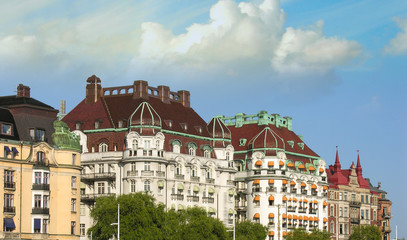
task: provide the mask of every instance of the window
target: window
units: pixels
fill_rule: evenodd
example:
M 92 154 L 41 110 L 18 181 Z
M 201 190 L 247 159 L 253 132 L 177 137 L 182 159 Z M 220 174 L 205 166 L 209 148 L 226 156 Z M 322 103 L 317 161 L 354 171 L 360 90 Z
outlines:
M 75 128 L 77 129 L 75 130 L 80 130 L 81 128 L 81 123 L 76 123 Z
M 45 166 L 45 156 L 44 152 L 40 151 L 38 152 L 37 153 L 37 160 L 36 164 L 41 166 Z
M 230 152 L 226 152 L 226 160 L 230 160 Z
M 341 234 L 343 234 L 343 224 L 340 224 L 339 227 L 340 227 L 339 232 Z
M 356 200 L 356 195 L 354 194 L 352 194 L 352 201 L 355 202 Z
M 28 131 L 30 131 L 30 136 L 33 141 L 45 141 L 45 130 L 41 129 L 36 129 L 32 128 Z
M 43 231 L 41 232 L 46 233 L 48 233 L 48 221 L 50 220 L 46 219 L 43 219 Z
M 76 222 L 75 221 L 71 221 L 71 235 L 74 235 L 75 233 Z
M 13 179 L 14 171 L 6 170 L 4 170 L 4 181 L 5 185 L 10 184 L 12 184 L 14 182 Z M 12 187 L 11 185 L 10 187 Z
M 196 155 L 196 149 L 192 147 L 190 147 L 189 150 L 189 155 L 194 156 Z
M 373 220 L 377 220 L 377 215 L 376 211 L 373 211 Z
M 80 215 L 83 216 L 85 215 L 85 204 L 81 203 L 80 204 Z
M 43 184 L 49 184 L 49 173 L 48 172 L 44 172 L 43 177 Z
M 4 194 L 4 207 L 11 212 L 13 212 L 11 208 L 14 207 L 13 198 L 14 200 L 14 195 L 12 194 Z
M 76 154 L 72 154 L 72 165 L 76 165 Z
M 104 173 L 104 164 L 98 164 L 98 167 L 99 173 Z
M 136 171 L 136 162 L 131 162 L 131 170 L 132 172 Z
M 346 191 L 344 194 L 344 200 L 347 201 L 348 199 L 348 193 Z
M 191 171 L 191 175 L 192 177 L 196 177 L 197 175 L 197 167 L 196 166 L 192 166 Z
M 206 177 L 209 179 L 213 178 L 212 177 L 212 173 L 211 169 L 208 169 L 206 172 Z
M 71 179 L 71 187 L 72 189 L 76 189 L 76 176 L 72 176 Z
M 333 234 L 334 232 L 334 224 L 331 220 L 330 227 L 330 233 Z
M 94 126 L 95 124 L 95 129 L 99 129 L 100 127 L 100 122 L 99 121 L 95 121 Z
M 343 209 L 341 206 L 339 209 L 339 217 L 343 217 Z
M 364 195 L 361 195 L 361 203 L 364 203 Z
M 37 184 L 41 184 L 42 174 L 41 172 L 36 172 L 34 173 L 35 175 L 34 183 Z
M 369 220 L 369 210 L 365 210 L 366 219 Z
M 86 235 L 85 228 L 85 224 L 80 224 L 80 234 L 81 236 L 85 236 Z
M 35 196 L 34 194 L 34 208 L 41 208 L 41 195 L 36 194 Z
M 1 124 L 1 134 L 4 135 L 12 135 L 12 125 L 10 124 L 3 124 L 5 123 Z
M 144 191 L 150 191 L 150 181 L 148 180 L 147 179 L 144 183 Z
M 174 146 L 173 144 L 173 152 L 176 153 L 180 153 L 180 146 L 175 144 Z
M 40 233 L 41 229 L 41 219 L 37 218 L 35 218 L 34 221 L 34 233 Z
M 108 144 L 104 143 L 101 143 L 99 146 L 99 152 L 107 152 L 108 150 Z
M 105 190 L 104 192 L 105 189 L 105 187 L 104 183 L 98 183 L 98 194 L 104 194 Z
M 177 164 L 176 167 L 176 175 L 181 175 L 182 173 L 182 166 L 179 164 Z
M 131 180 L 130 185 L 130 192 L 132 193 L 136 192 L 136 181 L 135 180 Z
M 367 194 L 365 197 L 366 203 L 369 203 L 369 196 Z
M 150 166 L 150 162 L 144 162 L 144 170 L 146 171 L 150 171 L 151 167 Z
M 43 198 L 43 208 L 49 208 L 49 196 L 48 195 L 44 195 Z
M 205 150 L 204 153 L 204 157 L 206 158 L 210 158 L 210 151 L 209 150 Z
M 361 210 L 361 219 L 365 219 L 364 216 L 364 210 Z
M 76 212 L 76 200 L 77 199 L 73 198 L 71 200 L 71 210 L 72 212 Z
M 334 207 L 332 206 L 330 206 L 330 216 L 334 216 Z
M 344 234 L 348 234 L 348 224 L 344 224 Z
M 150 149 L 150 140 L 147 140 L 143 143 L 145 143 L 145 147 L 143 148 L 147 149 Z
M 156 149 L 159 150 L 160 148 L 160 142 L 158 141 L 156 141 Z
M 343 193 L 341 191 L 339 194 L 339 200 L 343 200 Z
M 349 217 L 348 214 L 348 207 L 345 207 L 344 210 L 344 217 Z
M 123 126 L 123 121 L 121 120 L 119 120 L 118 124 L 118 128 L 122 128 Z

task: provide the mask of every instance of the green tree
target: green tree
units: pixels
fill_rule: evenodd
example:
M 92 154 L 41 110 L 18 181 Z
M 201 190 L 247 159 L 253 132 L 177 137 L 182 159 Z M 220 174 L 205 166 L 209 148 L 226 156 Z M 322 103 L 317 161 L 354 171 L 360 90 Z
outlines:
M 299 228 L 297 228 L 287 234 L 286 240 L 329 240 L 330 238 L 330 234 L 326 231 L 314 230 L 310 233 L 308 233 L 305 229 Z
M 352 229 L 352 233 L 350 236 L 349 240 L 381 240 L 381 233 L 378 227 L 377 226 L 367 225 L 365 226 L 357 226 Z
M 240 222 L 236 222 L 235 231 L 236 229 L 236 239 L 239 240 L 264 240 L 267 236 L 267 227 L 264 226 L 258 223 L 255 223 L 251 221 L 238 221 Z

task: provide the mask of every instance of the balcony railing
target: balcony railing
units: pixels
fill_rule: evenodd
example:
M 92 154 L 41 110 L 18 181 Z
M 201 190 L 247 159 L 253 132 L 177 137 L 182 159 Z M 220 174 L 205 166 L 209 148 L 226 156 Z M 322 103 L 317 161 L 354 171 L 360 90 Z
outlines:
M 212 197 L 203 197 L 203 203 L 214 203 L 214 198 Z
M 187 197 L 187 201 L 190 202 L 199 202 L 199 196 L 196 196 L 190 195 L 188 196 Z
M 13 206 L 7 206 L 9 207 L 5 206 L 3 212 L 7 214 L 15 214 L 15 207 Z
M 267 174 L 275 174 L 277 172 L 274 170 L 267 170 Z
M 227 185 L 235 186 L 234 185 L 234 181 L 232 180 L 227 180 Z
M 305 208 L 299 208 L 298 211 L 298 213 L 306 213 L 307 209 Z
M 163 171 L 156 171 L 156 176 L 159 177 L 165 177 L 165 172 Z
M 215 180 L 211 178 L 207 178 L 206 180 L 206 184 L 207 183 L 213 184 Z
M 317 209 L 315 208 L 310 208 L 309 211 L 310 214 L 316 214 L 317 213 Z
M 44 190 L 48 191 L 49 189 L 49 184 L 36 184 L 34 183 L 32 187 L 32 190 Z
M 359 224 L 360 223 L 360 219 L 358 218 L 350 218 L 351 223 Z
M 318 192 L 314 191 L 313 190 L 311 194 L 314 196 L 317 196 Z
M 352 201 L 349 203 L 350 207 L 353 207 L 360 208 L 361 204 L 361 202 Z
M 177 175 L 176 173 L 175 178 L 175 179 L 180 180 L 184 180 L 185 176 L 180 174 Z
M 296 207 L 294 206 L 288 206 L 287 211 L 290 212 L 295 212 L 296 211 Z
M 148 170 L 141 170 L 141 176 L 154 176 L 154 171 Z
M 114 172 L 110 172 L 106 173 L 94 173 L 82 174 L 81 176 L 81 180 L 83 181 L 87 181 L 104 180 L 114 180 L 116 177 L 116 173 Z
M 49 214 L 49 208 L 38 208 L 34 207 L 33 209 L 32 207 L 32 214 Z
M 129 177 L 138 176 L 138 171 L 136 170 L 130 170 L 128 171 L 127 172 L 127 176 Z
M 392 218 L 391 217 L 389 214 L 385 213 L 383 213 L 383 218 L 388 219 Z
M 4 182 L 4 188 L 10 190 L 15 190 L 15 182 Z
M 275 191 L 275 188 L 271 186 L 270 186 L 266 188 L 266 192 L 271 192 Z
M 191 181 L 198 182 L 200 181 L 200 177 L 196 176 L 192 176 L 190 177 Z
M 390 226 L 383 226 L 383 231 L 386 232 L 391 232 L 391 230 Z
M 261 192 L 262 190 L 262 188 L 260 187 L 253 187 L 252 190 L 252 192 Z
M 171 199 L 174 200 L 178 200 L 183 201 L 184 199 L 184 195 L 180 194 L 171 194 Z
M 87 202 L 91 201 L 93 201 L 96 199 L 94 198 L 100 197 L 113 196 L 116 194 L 112 193 L 104 193 L 102 194 L 95 193 L 91 194 L 82 194 L 81 197 L 81 201 L 85 201 L 83 202 L 89 201 Z

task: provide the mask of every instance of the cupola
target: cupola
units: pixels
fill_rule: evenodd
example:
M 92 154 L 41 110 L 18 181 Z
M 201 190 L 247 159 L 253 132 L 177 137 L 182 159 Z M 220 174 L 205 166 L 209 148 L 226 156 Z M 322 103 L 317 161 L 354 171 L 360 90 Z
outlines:
M 155 134 L 156 132 L 161 131 L 162 121 L 161 122 L 161 117 L 159 115 L 151 105 L 147 102 L 142 102 L 136 109 L 132 114 L 129 119 L 129 124 L 131 129 L 136 131 L 140 133 L 151 133 Z
M 285 150 L 285 146 L 284 139 L 282 138 L 270 128 L 266 127 L 252 139 L 249 141 L 248 148 L 254 151 L 254 150 L 258 149 L 259 151 L 263 151 L 268 155 L 272 154 L 275 155 L 278 149 L 279 150 Z
M 231 138 L 231 133 L 229 129 L 226 126 L 221 119 L 222 116 L 216 116 L 211 119 L 211 120 L 207 125 L 207 129 L 210 135 L 213 139 L 213 146 L 216 147 L 224 147 L 226 146 L 225 139 L 230 140 Z

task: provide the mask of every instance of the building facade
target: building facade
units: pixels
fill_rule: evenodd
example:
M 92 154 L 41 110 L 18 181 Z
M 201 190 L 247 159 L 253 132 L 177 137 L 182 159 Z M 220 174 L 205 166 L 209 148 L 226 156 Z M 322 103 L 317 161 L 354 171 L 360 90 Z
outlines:
M 356 168 L 353 162 L 350 169 L 341 169 L 338 151 L 337 150 L 335 164 L 330 166 L 327 170 L 328 182 L 329 182 L 328 207 L 328 228 L 332 239 L 348 239 L 351 233 L 353 227 L 361 225 L 379 225 L 379 195 L 377 191 L 372 190 L 368 180 L 363 177 L 359 154 L 357 158 L 357 163 Z
M 79 239 L 79 206 L 80 194 L 79 190 L 80 174 L 80 146 L 77 137 L 69 132 L 66 124 L 57 120 L 57 111 L 51 107 L 30 97 L 30 88 L 20 84 L 17 89 L 17 95 L 0 97 L 0 171 L 3 175 L 4 188 L 0 189 L 3 207 L 1 214 L 3 221 L 2 230 L 0 234 L 0 239 Z
M 379 197 L 378 198 L 378 207 L 377 224 L 379 228 L 382 233 L 382 240 L 390 240 L 391 232 L 390 221 L 392 216 L 391 215 L 391 208 L 392 202 L 388 199 L 387 192 L 382 189 L 381 186 L 381 182 L 379 182 L 377 187 L 376 187 L 371 184 L 369 179 L 367 179 L 369 183 L 370 187 L 372 191 L 378 193 Z
M 296 228 L 303 228 L 307 230 L 320 229 L 327 229 L 327 193 L 328 187 L 325 169 L 326 165 L 324 161 L 304 143 L 303 138 L 292 131 L 292 119 L 288 117 L 281 117 L 277 114 L 269 114 L 265 111 L 261 111 L 257 114 L 250 115 L 238 114 L 233 117 L 220 117 L 224 125 L 230 130 L 232 137 L 232 144 L 234 148 L 234 163 L 238 171 L 235 177 L 237 195 L 235 199 L 235 205 L 238 220 L 251 220 L 269 227 L 269 239 L 284 239 L 289 231 Z
M 168 209 L 184 209 L 190 206 L 199 206 L 204 208 L 212 215 L 230 226 L 234 210 L 234 177 L 236 170 L 233 166 L 233 148 L 230 134 L 224 131 L 228 129 L 216 118 L 207 123 L 190 107 L 190 95 L 188 91 L 173 92 L 166 86 L 150 87 L 146 81 L 135 81 L 133 85 L 117 87 L 102 88 L 100 79 L 93 75 L 87 79 L 86 98 L 62 119 L 80 136 L 82 149 L 81 226 L 81 235 L 84 240 L 87 230 L 93 223 L 89 214 L 96 198 L 101 196 L 126 194 L 141 191 L 150 193 L 160 202 L 164 203 Z

